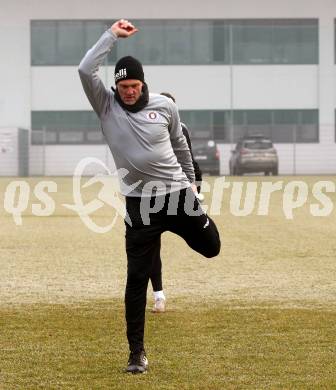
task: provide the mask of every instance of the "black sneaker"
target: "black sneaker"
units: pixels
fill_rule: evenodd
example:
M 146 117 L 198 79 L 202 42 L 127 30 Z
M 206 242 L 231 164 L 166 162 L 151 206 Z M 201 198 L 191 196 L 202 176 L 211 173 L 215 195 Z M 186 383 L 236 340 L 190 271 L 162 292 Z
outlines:
M 143 350 L 139 352 L 131 352 L 129 358 L 127 367 L 124 372 L 133 373 L 131 374 L 145 373 L 148 369 L 148 360 L 144 351 Z

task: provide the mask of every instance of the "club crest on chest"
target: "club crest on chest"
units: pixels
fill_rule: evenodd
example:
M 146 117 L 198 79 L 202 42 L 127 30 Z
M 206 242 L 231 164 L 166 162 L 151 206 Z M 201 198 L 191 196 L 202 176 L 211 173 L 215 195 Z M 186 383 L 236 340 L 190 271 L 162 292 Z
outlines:
M 146 116 L 148 120 L 153 121 L 157 121 L 159 117 L 158 113 L 154 111 L 151 111 L 147 113 Z

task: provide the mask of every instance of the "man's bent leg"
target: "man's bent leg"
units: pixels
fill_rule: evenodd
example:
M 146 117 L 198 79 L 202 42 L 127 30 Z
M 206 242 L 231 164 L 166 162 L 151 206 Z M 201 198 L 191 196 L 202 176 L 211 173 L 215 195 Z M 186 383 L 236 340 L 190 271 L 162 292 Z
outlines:
M 208 258 L 214 257 L 218 255 L 220 251 L 221 245 L 219 234 L 216 226 L 212 219 L 205 215 L 204 217 L 200 216 L 189 216 L 182 221 L 179 222 L 177 217 L 175 222 L 172 223 L 169 230 L 183 238 L 191 248 L 204 256 Z
M 213 220 L 206 214 L 202 211 L 201 206 L 197 199 L 194 200 L 194 210 L 198 210 L 198 215 L 193 215 L 193 213 L 188 214 L 185 210 L 183 195 L 178 208 L 177 215 L 168 216 L 169 223 L 168 224 L 170 231 L 182 237 L 190 247 L 207 258 L 209 258 L 219 255 L 221 244 L 218 230 Z M 193 196 L 188 188 L 189 193 L 188 196 Z

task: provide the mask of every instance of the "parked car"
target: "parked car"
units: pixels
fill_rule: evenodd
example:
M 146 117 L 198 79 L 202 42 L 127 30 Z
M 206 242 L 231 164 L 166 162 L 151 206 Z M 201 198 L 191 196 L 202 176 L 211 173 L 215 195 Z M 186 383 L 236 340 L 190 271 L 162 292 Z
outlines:
M 203 173 L 207 173 L 213 175 L 219 175 L 220 167 L 219 169 L 220 159 L 219 150 L 217 145 L 216 145 L 215 141 L 211 140 L 201 140 L 197 139 L 192 141 L 192 147 L 194 159 L 199 165 Z
M 246 137 L 237 143 L 236 147 L 232 152 L 229 164 L 230 175 L 242 175 L 245 173 L 257 173 L 262 172 L 266 175 L 278 175 L 278 157 L 277 152 L 272 143 L 271 140 L 261 135 L 253 136 Z

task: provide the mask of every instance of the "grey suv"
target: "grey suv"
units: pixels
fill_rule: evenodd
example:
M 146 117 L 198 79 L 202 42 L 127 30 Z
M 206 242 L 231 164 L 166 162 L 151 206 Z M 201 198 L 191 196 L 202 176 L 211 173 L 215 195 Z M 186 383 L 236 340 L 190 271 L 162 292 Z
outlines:
M 251 136 L 245 138 L 237 143 L 236 148 L 230 152 L 232 153 L 229 163 L 230 175 L 242 175 L 245 173 L 257 173 L 262 172 L 266 175 L 278 175 L 278 155 L 270 139 L 263 136 Z

